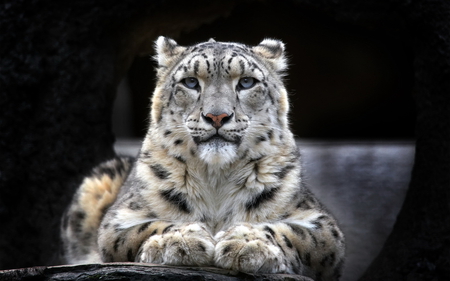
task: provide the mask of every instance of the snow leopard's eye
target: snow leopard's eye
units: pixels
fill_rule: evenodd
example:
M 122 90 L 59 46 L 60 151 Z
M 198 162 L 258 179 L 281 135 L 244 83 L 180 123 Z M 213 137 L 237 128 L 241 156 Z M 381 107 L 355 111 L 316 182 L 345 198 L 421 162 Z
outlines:
M 188 88 L 193 89 L 197 89 L 197 88 L 199 84 L 199 82 L 197 78 L 191 77 L 189 77 L 182 80 L 182 81 L 184 85 Z
M 254 79 L 256 78 L 248 77 L 244 77 L 240 79 L 237 86 L 238 90 L 243 89 L 247 89 L 251 88 L 255 85 L 258 80 Z

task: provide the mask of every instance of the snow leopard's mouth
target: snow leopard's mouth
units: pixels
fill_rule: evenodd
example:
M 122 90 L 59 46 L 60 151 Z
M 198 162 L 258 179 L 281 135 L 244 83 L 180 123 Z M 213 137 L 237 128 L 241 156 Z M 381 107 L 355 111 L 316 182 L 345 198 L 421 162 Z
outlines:
M 207 138 L 203 139 L 199 137 L 193 137 L 194 142 L 198 145 L 205 144 L 211 144 L 217 146 L 233 144 L 235 145 L 239 145 L 241 141 L 241 137 L 237 137 L 233 139 L 229 139 L 224 136 L 217 133 Z

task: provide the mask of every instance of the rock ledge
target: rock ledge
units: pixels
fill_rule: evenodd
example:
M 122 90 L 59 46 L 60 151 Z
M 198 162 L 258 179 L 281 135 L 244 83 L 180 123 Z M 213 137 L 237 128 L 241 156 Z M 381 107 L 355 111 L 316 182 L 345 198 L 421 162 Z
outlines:
M 307 277 L 297 275 L 281 274 L 248 274 L 211 267 L 180 267 L 133 263 L 106 263 L 104 264 L 66 265 L 62 266 L 45 266 L 6 270 L 0 271 L 0 280 L 56 280 L 60 281 L 67 280 L 77 280 L 81 281 L 88 280 L 125 280 L 129 281 L 172 280 L 176 281 L 199 280 L 240 281 L 244 280 L 267 281 L 271 280 L 278 281 L 314 281 Z

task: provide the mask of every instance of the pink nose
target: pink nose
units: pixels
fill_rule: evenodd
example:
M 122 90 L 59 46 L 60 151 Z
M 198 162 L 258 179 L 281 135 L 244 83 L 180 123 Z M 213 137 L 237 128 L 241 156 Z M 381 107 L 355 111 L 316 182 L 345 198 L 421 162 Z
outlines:
M 205 121 L 211 124 L 214 128 L 218 129 L 223 126 L 223 124 L 227 122 L 230 118 L 230 116 L 229 115 L 225 113 L 218 115 L 214 115 L 211 113 L 209 113 L 204 116 Z

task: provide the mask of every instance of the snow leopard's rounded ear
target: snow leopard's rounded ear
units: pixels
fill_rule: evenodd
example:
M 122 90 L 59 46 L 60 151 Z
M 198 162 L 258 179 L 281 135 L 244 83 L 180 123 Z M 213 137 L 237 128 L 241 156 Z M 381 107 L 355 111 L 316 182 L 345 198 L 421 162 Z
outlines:
M 285 46 L 283 42 L 279 40 L 271 39 L 265 39 L 258 45 L 252 48 L 254 52 L 266 60 L 273 68 L 277 72 L 282 72 L 286 70 L 288 66 L 287 64 L 287 60 L 285 56 Z
M 155 48 L 156 54 L 154 57 L 158 64 L 158 67 L 169 67 L 175 60 L 186 48 L 177 44 L 177 42 L 172 39 L 162 36 L 160 36 L 155 42 Z

